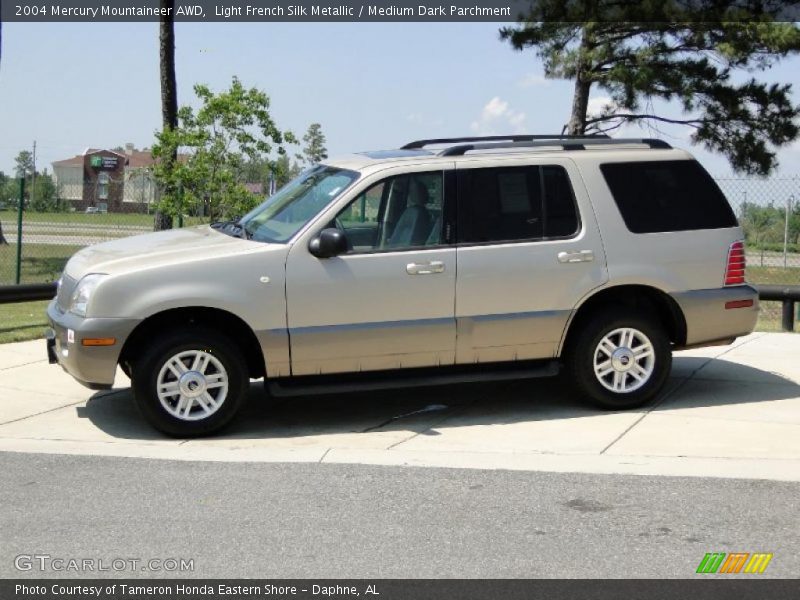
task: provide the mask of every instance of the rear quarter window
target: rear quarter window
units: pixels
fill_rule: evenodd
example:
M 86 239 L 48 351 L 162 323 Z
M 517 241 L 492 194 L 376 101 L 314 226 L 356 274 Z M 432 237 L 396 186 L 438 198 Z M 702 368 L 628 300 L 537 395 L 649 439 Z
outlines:
M 602 164 L 600 168 L 627 228 L 634 233 L 648 233 L 727 228 L 738 226 L 737 220 L 723 193 L 702 166 L 695 160 L 611 163 Z

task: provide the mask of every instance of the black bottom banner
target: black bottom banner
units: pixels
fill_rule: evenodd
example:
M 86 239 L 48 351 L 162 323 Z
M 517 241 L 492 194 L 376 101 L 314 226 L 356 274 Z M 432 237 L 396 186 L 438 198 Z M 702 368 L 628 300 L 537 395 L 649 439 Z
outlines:
M 351 600 L 355 598 L 378 600 L 502 599 L 515 600 L 561 599 L 578 600 L 656 600 L 660 599 L 725 600 L 754 599 L 786 600 L 800 598 L 800 580 L 755 579 L 629 580 L 446 580 L 274 580 L 252 579 L 226 580 L 115 580 L 111 579 L 83 580 L 28 579 L 24 580 L 0 580 L 0 599 L 62 600 L 85 599 L 114 600 L 289 600 Z

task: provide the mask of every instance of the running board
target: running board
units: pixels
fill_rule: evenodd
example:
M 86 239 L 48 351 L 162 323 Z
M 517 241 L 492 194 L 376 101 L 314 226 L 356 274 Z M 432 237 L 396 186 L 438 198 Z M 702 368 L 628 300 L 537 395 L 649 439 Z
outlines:
M 467 383 L 518 380 L 531 379 L 559 375 L 560 363 L 552 359 L 539 365 L 516 369 L 474 370 L 457 373 L 448 372 L 437 374 L 433 371 L 429 374 L 399 375 L 395 373 L 379 378 L 374 377 L 360 382 L 357 378 L 345 379 L 347 375 L 338 376 L 340 380 L 323 383 L 286 378 L 279 381 L 267 379 L 267 388 L 273 397 L 289 397 L 309 395 L 319 395 L 374 391 Z M 316 379 L 321 376 L 309 376 L 302 379 Z

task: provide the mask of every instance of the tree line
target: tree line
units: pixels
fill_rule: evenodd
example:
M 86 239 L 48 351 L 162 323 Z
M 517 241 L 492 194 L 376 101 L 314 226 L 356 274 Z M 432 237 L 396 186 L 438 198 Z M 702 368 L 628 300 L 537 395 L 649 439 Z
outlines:
M 33 157 L 30 151 L 24 150 L 19 152 L 15 160 L 14 174 L 10 176 L 0 170 L 0 205 L 7 207 L 16 207 L 19 201 L 20 179 L 25 179 L 24 198 L 24 206 L 38 212 L 49 212 L 59 210 L 67 206 L 64 202 L 59 200 L 54 179 L 46 168 L 41 171 L 34 169 Z
M 788 224 L 786 206 L 773 204 L 763 205 L 745 201 L 740 207 L 739 221 L 745 233 L 747 246 L 751 248 L 772 251 L 783 251 L 785 235 L 788 243 L 788 249 L 793 252 L 800 252 L 800 203 L 796 203 L 788 213 Z

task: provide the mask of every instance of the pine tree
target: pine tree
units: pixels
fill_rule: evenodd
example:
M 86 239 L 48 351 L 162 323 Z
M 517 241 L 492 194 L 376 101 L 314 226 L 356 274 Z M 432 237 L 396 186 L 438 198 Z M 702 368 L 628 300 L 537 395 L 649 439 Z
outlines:
M 737 7 L 738 0 L 695 0 L 689 4 L 676 0 L 653 2 L 621 2 L 614 0 L 537 0 L 528 15 L 515 26 L 503 28 L 499 34 L 517 50 L 533 48 L 543 61 L 545 78 L 574 80 L 574 93 L 566 131 L 571 134 L 613 131 L 626 123 L 670 123 L 692 127 L 691 142 L 725 155 L 736 172 L 765 175 L 777 167 L 776 149 L 794 141 L 799 135 L 797 120 L 800 108 L 791 102 L 791 84 L 768 84 L 751 76 L 740 82 L 736 74 L 767 69 L 800 49 L 800 28 L 793 22 L 778 22 L 781 3 L 752 0 L 749 14 Z M 599 114 L 587 114 L 591 89 L 601 88 L 612 100 Z M 675 119 L 653 111 L 652 100 L 677 102 L 683 114 Z
M 305 145 L 303 149 L 303 154 L 307 162 L 311 164 L 317 164 L 328 157 L 327 150 L 325 146 L 326 139 L 321 130 L 321 125 L 318 123 L 312 123 L 309 127 L 307 132 L 302 139 Z

